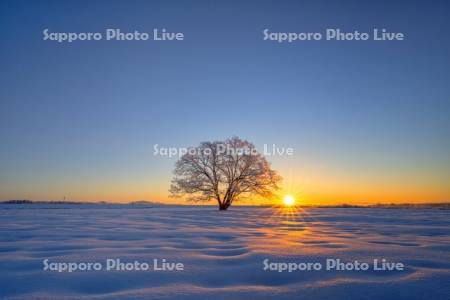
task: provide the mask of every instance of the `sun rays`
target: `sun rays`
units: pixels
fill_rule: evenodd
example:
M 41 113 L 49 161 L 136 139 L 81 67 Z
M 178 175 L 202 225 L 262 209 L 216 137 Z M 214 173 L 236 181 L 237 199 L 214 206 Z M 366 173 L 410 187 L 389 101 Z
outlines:
M 298 194 L 287 194 L 281 197 L 277 198 L 280 199 L 269 208 L 272 212 L 269 218 L 265 222 L 267 225 L 268 223 L 275 224 L 281 224 L 286 225 L 288 230 L 291 229 L 296 230 L 296 224 L 298 225 L 304 222 L 306 216 L 308 216 L 308 212 L 300 206 L 301 200 Z

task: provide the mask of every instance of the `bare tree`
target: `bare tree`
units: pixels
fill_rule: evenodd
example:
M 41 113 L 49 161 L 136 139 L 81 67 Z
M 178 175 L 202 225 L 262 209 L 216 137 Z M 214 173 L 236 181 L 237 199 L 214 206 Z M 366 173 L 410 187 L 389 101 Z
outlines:
M 272 170 L 266 158 L 258 152 L 253 144 L 236 136 L 225 141 L 203 142 L 197 148 L 192 148 L 177 161 L 170 190 L 173 197 L 185 197 L 193 201 L 205 201 L 216 200 L 220 210 L 225 210 L 236 200 L 258 195 L 265 197 L 272 197 L 274 191 L 278 189 L 281 178 L 276 171 Z

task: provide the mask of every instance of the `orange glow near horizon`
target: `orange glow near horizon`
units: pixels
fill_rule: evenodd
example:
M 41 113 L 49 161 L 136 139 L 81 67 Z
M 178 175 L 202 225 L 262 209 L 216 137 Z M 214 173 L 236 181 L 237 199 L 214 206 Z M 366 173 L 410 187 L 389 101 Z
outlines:
M 430 190 L 404 189 L 392 187 L 388 188 L 352 190 L 344 187 L 336 188 L 320 188 L 316 189 L 312 186 L 304 185 L 301 193 L 286 192 L 281 194 L 291 195 L 292 199 L 281 196 L 277 197 L 278 200 L 262 199 L 257 197 L 252 200 L 237 201 L 232 205 L 275 205 L 280 202 L 287 206 L 292 206 L 301 198 L 301 205 L 330 205 L 351 204 L 356 205 L 385 204 L 392 203 L 396 204 L 407 203 L 426 203 L 449 202 L 449 198 L 445 192 L 441 190 Z M 22 197 L 2 195 L 2 200 L 21 199 L 26 199 L 40 201 L 61 201 L 65 195 L 67 201 L 93 202 L 100 201 L 119 203 L 126 203 L 136 201 L 146 201 L 159 202 L 169 204 L 205 204 L 216 205 L 214 201 L 203 203 L 188 202 L 182 199 L 174 199 L 169 197 L 169 193 L 162 188 L 157 191 L 139 192 L 132 193 L 124 187 L 121 189 L 115 189 L 111 192 L 106 190 L 100 193 L 85 193 L 77 191 L 76 193 L 56 193 L 52 195 L 48 195 L 42 192 L 22 196 Z
M 285 195 L 290 195 L 298 205 L 336 205 L 345 204 L 356 205 L 385 204 L 450 202 L 450 188 L 445 179 L 445 172 L 438 176 L 430 176 L 426 173 L 411 172 L 407 174 L 400 173 L 378 174 L 365 171 L 360 174 L 354 171 L 343 172 L 332 168 L 323 169 L 320 165 L 309 166 L 305 164 L 302 170 L 293 169 L 291 165 L 274 166 L 284 178 L 282 187 L 274 199 L 263 199 L 256 197 L 251 200 L 237 201 L 232 205 L 273 205 L 282 202 Z M 0 196 L 0 200 L 25 199 L 40 201 L 59 201 L 65 199 L 69 201 L 95 202 L 100 201 L 119 203 L 126 203 L 136 201 L 148 201 L 172 204 L 199 204 L 169 197 L 170 173 L 164 176 L 156 174 L 146 175 L 141 173 L 131 178 L 118 177 L 92 178 L 88 177 L 72 178 L 46 178 L 39 182 L 35 182 L 22 185 L 9 185 L 2 189 Z M 204 204 L 217 205 L 214 201 Z

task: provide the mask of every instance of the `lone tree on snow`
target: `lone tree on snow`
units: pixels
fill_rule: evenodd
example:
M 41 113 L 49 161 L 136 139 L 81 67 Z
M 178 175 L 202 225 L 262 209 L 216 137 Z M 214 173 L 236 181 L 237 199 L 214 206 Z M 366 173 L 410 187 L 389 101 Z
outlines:
M 272 197 L 274 191 L 278 189 L 281 178 L 276 171 L 272 170 L 266 158 L 258 152 L 253 144 L 236 136 L 225 141 L 203 142 L 197 147 L 191 148 L 177 161 L 170 190 L 173 197 L 180 197 L 187 196 L 188 200 L 197 201 L 205 201 L 216 200 L 220 210 L 225 210 L 236 200 L 258 195 L 265 197 Z

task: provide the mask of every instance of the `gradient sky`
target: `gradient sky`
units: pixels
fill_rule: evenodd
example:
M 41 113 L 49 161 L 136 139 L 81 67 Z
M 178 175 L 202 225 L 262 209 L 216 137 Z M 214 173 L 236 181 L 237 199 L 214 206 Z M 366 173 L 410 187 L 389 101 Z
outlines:
M 65 195 L 69 200 L 98 201 L 167 200 L 171 174 L 176 159 L 153 156 L 153 144 L 173 147 L 193 146 L 204 140 L 222 139 L 236 135 L 254 142 L 260 149 L 264 143 L 295 148 L 294 157 L 267 157 L 284 178 L 283 193 L 292 193 L 303 203 L 433 202 L 450 201 L 450 5 L 445 1 L 291 1 L 132 1 L 3 1 L 0 5 L 0 199 L 61 200 Z M 336 28 L 371 32 L 374 27 L 406 33 L 406 40 L 399 42 L 344 42 L 322 41 L 279 44 L 262 40 L 262 30 L 305 32 Z M 104 32 L 105 28 L 119 28 L 123 31 L 151 31 L 155 28 L 184 32 L 185 40 L 181 42 L 128 41 L 124 42 L 99 41 L 66 43 L 42 41 L 42 32 L 46 27 L 55 32 Z

